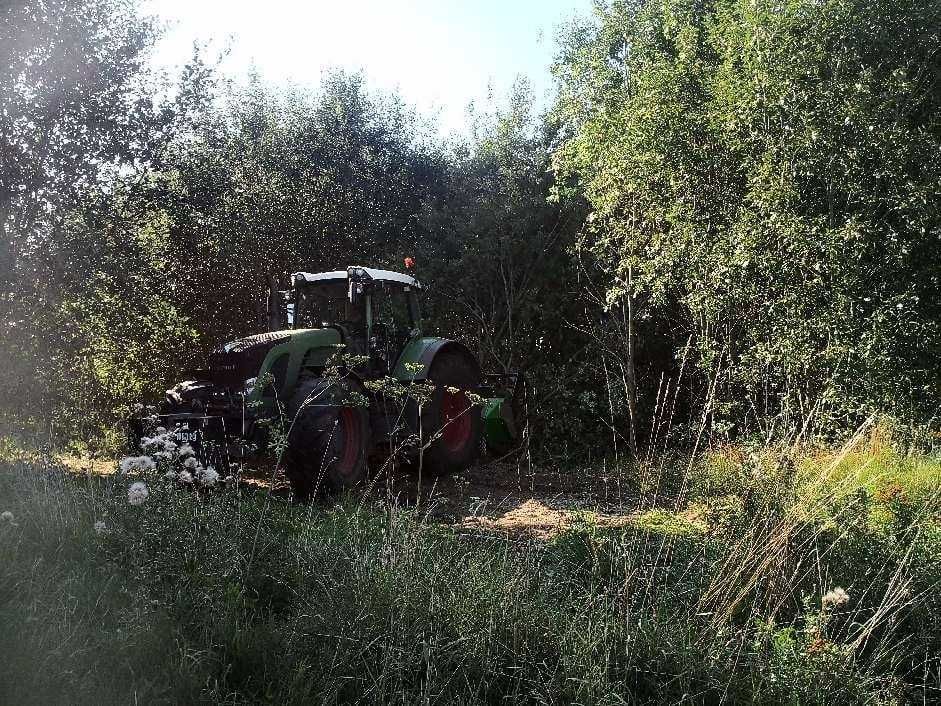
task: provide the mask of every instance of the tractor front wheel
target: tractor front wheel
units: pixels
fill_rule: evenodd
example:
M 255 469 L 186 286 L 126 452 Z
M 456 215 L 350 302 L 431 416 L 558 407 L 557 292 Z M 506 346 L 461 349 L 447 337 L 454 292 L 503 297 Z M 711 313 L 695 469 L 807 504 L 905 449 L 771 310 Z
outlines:
M 285 470 L 297 498 L 306 501 L 320 493 L 340 491 L 360 484 L 366 478 L 366 461 L 370 439 L 368 407 L 357 405 L 353 396 L 365 401 L 365 393 L 355 381 L 348 379 L 337 381 L 314 379 L 300 383 L 287 408 L 289 431 L 284 460 Z

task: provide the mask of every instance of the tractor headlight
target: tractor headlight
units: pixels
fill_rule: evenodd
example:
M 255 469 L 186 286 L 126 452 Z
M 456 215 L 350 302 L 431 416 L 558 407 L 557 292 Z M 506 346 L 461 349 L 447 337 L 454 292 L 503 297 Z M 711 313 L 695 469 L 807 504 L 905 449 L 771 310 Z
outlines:
M 243 394 L 247 396 L 252 394 L 255 389 L 257 381 L 257 377 L 251 377 L 253 378 L 246 379 L 243 386 Z

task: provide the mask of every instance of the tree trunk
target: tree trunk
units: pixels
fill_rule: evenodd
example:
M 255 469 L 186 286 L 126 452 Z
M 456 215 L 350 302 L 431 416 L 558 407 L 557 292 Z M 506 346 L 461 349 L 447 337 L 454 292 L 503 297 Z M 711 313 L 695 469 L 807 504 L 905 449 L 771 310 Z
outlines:
M 623 380 L 629 419 L 628 434 L 628 442 L 630 454 L 633 458 L 637 458 L 637 418 L 635 349 L 634 330 L 633 322 L 635 317 L 636 297 L 628 295 L 626 307 L 621 307 L 624 314 L 625 343 L 626 353 L 623 370 Z

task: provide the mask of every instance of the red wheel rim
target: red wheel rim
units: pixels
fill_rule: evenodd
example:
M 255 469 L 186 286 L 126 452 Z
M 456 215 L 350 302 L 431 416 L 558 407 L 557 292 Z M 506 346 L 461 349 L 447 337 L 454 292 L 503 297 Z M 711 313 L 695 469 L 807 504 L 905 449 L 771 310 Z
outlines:
M 338 464 L 338 470 L 345 475 L 354 470 L 360 451 L 360 432 L 356 411 L 352 408 L 342 408 L 339 417 L 338 432 L 340 436 L 340 452 Z
M 441 409 L 442 422 L 441 437 L 442 443 L 449 451 L 454 452 L 458 451 L 470 440 L 472 432 L 471 406 L 467 397 L 463 391 L 451 392 L 445 389 L 442 396 Z

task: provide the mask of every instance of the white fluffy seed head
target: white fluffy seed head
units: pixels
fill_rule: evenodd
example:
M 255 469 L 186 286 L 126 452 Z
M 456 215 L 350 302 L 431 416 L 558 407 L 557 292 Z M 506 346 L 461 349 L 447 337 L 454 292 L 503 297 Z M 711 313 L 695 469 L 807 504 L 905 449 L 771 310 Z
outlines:
M 146 451 L 151 453 L 160 452 L 168 454 L 176 451 L 177 447 L 176 440 L 173 432 L 168 431 L 162 427 L 158 427 L 153 436 L 143 436 L 141 439 L 141 447 Z
M 850 599 L 849 594 L 841 587 L 837 586 L 823 595 L 821 600 L 824 608 L 833 608 L 840 607 L 848 603 Z
M 154 459 L 149 456 L 143 455 L 144 456 L 126 457 L 119 462 L 119 469 L 122 474 L 127 474 L 136 472 L 145 473 L 153 470 L 156 466 Z
M 214 486 L 219 481 L 219 475 L 212 466 L 201 469 L 197 472 L 197 478 L 201 486 L 206 487 Z
M 128 490 L 128 503 L 135 506 L 142 505 L 147 499 L 149 495 L 149 490 L 145 483 L 138 481 L 131 485 Z

